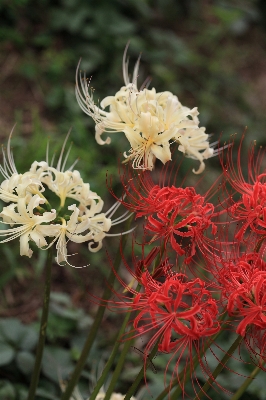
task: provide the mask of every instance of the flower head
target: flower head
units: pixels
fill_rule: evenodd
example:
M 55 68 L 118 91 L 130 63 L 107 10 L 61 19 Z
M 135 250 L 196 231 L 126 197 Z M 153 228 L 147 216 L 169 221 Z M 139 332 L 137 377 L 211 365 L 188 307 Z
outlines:
M 82 110 L 94 119 L 96 126 L 96 141 L 101 145 L 111 143 L 110 136 L 105 141 L 101 137 L 104 132 L 123 132 L 131 145 L 129 152 L 124 152 L 125 162 L 131 160 L 134 168 L 152 170 L 156 157 L 164 164 L 171 159 L 170 145 L 175 141 L 179 144 L 178 150 L 190 157 L 200 161 L 199 169 L 195 173 L 203 172 L 205 165 L 204 160 L 218 153 L 209 145 L 208 136 L 205 132 L 205 128 L 199 128 L 198 112 L 196 108 L 190 109 L 182 105 L 176 96 L 169 92 L 156 92 L 155 88 L 148 89 L 146 82 L 138 90 L 137 81 L 140 58 L 136 63 L 133 74 L 132 81 L 130 81 L 128 71 L 128 62 L 126 58 L 127 46 L 124 53 L 123 62 L 123 73 L 125 85 L 113 96 L 109 96 L 102 100 L 99 107 L 95 105 L 92 92 L 89 88 L 85 74 L 78 76 L 78 68 L 76 79 L 76 94 L 77 100 Z M 105 111 L 105 107 L 109 107 L 109 111 Z
M 255 143 L 251 146 L 248 157 L 248 174 L 247 179 L 245 179 L 241 168 L 241 155 L 244 136 L 243 135 L 238 151 L 238 155 L 237 168 L 234 167 L 233 156 L 233 145 L 229 146 L 223 166 L 224 174 L 230 184 L 236 192 L 239 197 L 235 200 L 231 193 L 230 197 L 231 203 L 229 203 L 228 210 L 232 218 L 239 223 L 235 238 L 241 242 L 243 240 L 245 233 L 252 232 L 260 236 L 265 237 L 266 233 L 266 172 L 261 167 L 265 153 L 265 149 L 260 149 L 258 153 L 255 152 Z
M 19 225 L 14 228 L 6 229 L 0 231 L 0 236 L 4 236 L 8 237 L 0 242 L 3 243 L 14 239 L 20 236 L 20 255 L 25 255 L 31 258 L 32 251 L 29 247 L 29 240 L 33 240 L 38 247 L 43 247 L 47 245 L 45 238 L 45 236 L 54 236 L 55 230 L 55 226 L 51 224 L 56 219 L 56 210 L 52 208 L 51 212 L 47 212 L 39 213 L 40 204 L 45 204 L 45 201 L 37 195 L 31 197 L 27 205 L 26 197 L 19 198 L 16 203 L 12 203 L 3 209 L 0 216 L 5 224 L 14 225 Z M 43 231 L 42 227 L 46 227 L 46 232 Z
M 111 226 L 120 223 L 128 217 L 128 212 L 114 220 L 110 219 L 121 203 L 117 202 L 106 213 L 102 212 L 103 201 L 96 193 L 91 191 L 88 183 L 84 183 L 78 171 L 73 169 L 74 165 L 65 170 L 69 150 L 64 159 L 64 152 L 68 134 L 61 151 L 57 165 L 53 167 L 53 161 L 49 162 L 49 155 L 47 149 L 47 160 L 39 162 L 34 161 L 29 171 L 23 174 L 17 172 L 10 146 L 11 134 L 8 142 L 7 151 L 3 151 L 4 162 L 0 170 L 5 179 L 2 183 L 0 189 L 0 199 L 10 204 L 4 207 L 0 215 L 2 219 L 1 223 L 7 224 L 11 228 L 0 230 L 0 236 L 6 237 L 1 243 L 20 237 L 20 254 L 31 257 L 32 253 L 30 246 L 30 241 L 34 242 L 40 249 L 46 249 L 56 243 L 57 255 L 56 259 L 58 263 L 64 262 L 68 263 L 67 242 L 71 241 L 77 243 L 88 242 L 88 249 L 93 252 L 98 251 L 102 246 L 102 240 L 107 236 Z M 60 201 L 59 207 L 50 205 L 51 194 L 56 195 Z
M 264 369 L 263 365 L 266 359 L 266 335 L 265 333 L 266 325 L 266 264 L 260 253 L 254 252 L 252 253 L 236 253 L 231 257 L 220 259 L 220 268 L 217 264 L 216 276 L 217 282 L 220 286 L 218 290 L 221 291 L 221 301 L 226 309 L 230 319 L 226 324 L 231 327 L 232 330 L 243 338 L 243 342 L 250 353 L 252 360 L 260 367 Z
M 240 321 L 237 327 L 236 332 L 242 336 L 245 336 L 248 329 L 254 327 L 264 329 L 266 328 L 266 264 L 257 253 L 253 253 L 249 254 L 245 254 L 234 260 L 224 261 L 223 266 L 218 272 L 218 280 L 221 285 L 223 296 L 227 303 L 227 308 L 229 315 L 233 316 Z
M 134 212 L 137 218 L 144 217 L 144 232 L 149 235 L 148 243 L 152 243 L 160 239 L 164 244 L 165 250 L 168 244 L 179 256 L 185 255 L 185 262 L 189 263 L 195 254 L 197 249 L 201 250 L 208 245 L 203 235 L 209 230 L 213 236 L 217 232 L 217 228 L 214 218 L 217 214 L 213 203 L 206 201 L 213 190 L 217 190 L 216 183 L 211 187 L 209 191 L 203 195 L 197 193 L 194 187 L 179 187 L 169 182 L 161 181 L 156 185 L 151 174 L 148 170 L 137 175 L 128 168 L 121 177 L 121 181 L 124 187 L 126 196 L 120 200 L 125 207 Z
M 144 350 L 144 366 L 148 364 L 150 352 L 157 343 L 158 347 L 158 351 L 164 353 L 171 353 L 170 360 L 166 367 L 166 373 L 169 366 L 170 362 L 174 362 L 175 366 L 174 370 L 180 385 L 183 387 L 184 383 L 178 378 L 179 366 L 181 359 L 185 359 L 188 365 L 192 366 L 191 375 L 193 375 L 193 364 L 192 360 L 194 350 L 198 355 L 203 347 L 203 343 L 210 337 L 211 337 L 220 331 L 220 324 L 218 320 L 218 302 L 213 297 L 210 289 L 205 282 L 198 278 L 190 280 L 185 274 L 175 273 L 170 273 L 160 278 L 160 281 L 153 278 L 150 273 L 146 270 L 137 279 L 141 291 L 136 290 L 122 282 L 120 278 L 119 279 L 129 294 L 125 295 L 117 294 L 119 300 L 113 300 L 109 301 L 110 307 L 115 309 L 119 308 L 137 312 L 137 314 L 131 322 L 133 325 L 133 330 L 124 335 L 125 340 L 129 333 L 129 338 L 140 336 L 148 332 L 150 338 Z M 204 364 L 202 361 L 201 367 L 205 369 Z

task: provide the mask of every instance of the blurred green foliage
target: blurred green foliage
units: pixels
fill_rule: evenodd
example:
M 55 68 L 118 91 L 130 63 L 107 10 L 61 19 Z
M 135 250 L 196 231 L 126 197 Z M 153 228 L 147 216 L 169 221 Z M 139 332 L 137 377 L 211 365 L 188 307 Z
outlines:
M 17 80 L 25 80 L 31 84 L 38 93 L 39 101 L 44 107 L 46 117 L 50 118 L 60 127 L 63 122 L 68 127 L 74 123 L 78 117 L 90 131 L 82 140 L 93 142 L 93 122 L 83 116 L 76 103 L 73 90 L 75 67 L 82 56 L 82 69 L 87 71 L 88 76 L 93 75 L 92 84 L 96 91 L 94 97 L 100 99 L 117 91 L 122 84 L 121 64 L 123 51 L 127 41 L 131 41 L 129 52 L 131 59 L 135 60 L 142 51 L 141 81 L 148 75 L 152 77 L 152 84 L 159 90 L 169 90 L 178 95 L 182 103 L 191 107 L 198 105 L 201 117 L 201 123 L 218 137 L 221 131 L 229 134 L 242 130 L 248 124 L 253 135 L 258 137 L 260 128 L 266 124 L 259 118 L 255 121 L 248 95 L 252 88 L 252 80 L 247 77 L 257 57 L 265 56 L 265 52 L 256 55 L 254 45 L 259 40 L 258 53 L 265 42 L 265 34 L 259 25 L 265 23 L 259 2 L 254 1 L 226 0 L 207 1 L 183 0 L 152 1 L 146 0 L 113 1 L 105 0 L 41 0 L 1 1 L 0 8 L 0 37 L 2 48 L 2 56 L 12 53 L 16 54 L 17 61 L 12 72 Z

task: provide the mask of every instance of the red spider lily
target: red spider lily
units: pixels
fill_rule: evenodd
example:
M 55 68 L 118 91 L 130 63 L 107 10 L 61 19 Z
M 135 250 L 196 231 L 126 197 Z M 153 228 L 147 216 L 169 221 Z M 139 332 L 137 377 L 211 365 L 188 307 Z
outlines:
M 170 352 L 176 348 L 176 340 L 173 340 L 175 335 L 178 337 L 187 336 L 194 340 L 215 334 L 220 328 L 218 322 L 215 322 L 218 312 L 216 301 L 212 297 L 210 291 L 205 288 L 205 283 L 198 278 L 187 282 L 185 274 L 178 274 L 167 277 L 163 283 L 154 280 L 148 272 L 143 272 L 141 279 L 141 283 L 145 292 L 138 293 L 134 299 L 133 304 L 133 309 L 139 309 L 140 311 L 134 322 L 134 328 L 143 332 L 143 327 L 139 327 L 142 320 L 147 321 L 146 314 L 150 314 L 151 327 L 161 330 L 163 328 L 164 334 L 159 346 L 159 351 Z
M 243 285 L 249 286 L 253 279 L 254 274 L 258 272 L 266 272 L 266 264 L 260 257 L 258 253 L 250 253 L 239 256 L 227 261 L 223 261 L 223 267 L 217 270 L 216 276 L 220 284 L 220 288 L 222 289 L 223 295 L 227 300 L 233 292 L 237 290 Z
M 214 190 L 213 186 L 204 196 L 197 193 L 194 187 L 177 187 L 171 184 L 166 185 L 165 179 L 165 171 L 160 184 L 155 184 L 148 170 L 135 176 L 128 168 L 127 173 L 121 179 L 126 195 L 120 200 L 127 208 L 136 213 L 136 218 L 145 216 L 144 232 L 152 235 L 149 243 L 153 242 L 159 239 L 163 241 L 165 246 L 169 243 L 174 251 L 180 256 L 185 255 L 185 262 L 189 263 L 196 252 L 196 247 L 200 249 L 207 245 L 203 237 L 204 233 L 210 228 L 213 236 L 218 229 L 213 220 L 218 215 L 213 204 L 205 200 Z
M 242 260 L 237 263 L 229 266 L 228 271 L 226 285 L 229 292 L 227 308 L 229 315 L 236 316 L 241 319 L 241 320 L 235 332 L 242 336 L 245 336 L 247 329 L 250 325 L 265 329 L 266 327 L 266 263 L 261 260 L 258 262 L 252 263 Z
M 266 271 L 259 271 L 257 270 L 250 274 L 249 280 L 248 278 L 229 296 L 227 308 L 229 315 L 236 316 L 241 319 L 235 332 L 243 337 L 245 344 L 251 355 L 254 362 L 261 368 L 265 370 L 264 364 L 266 360 Z
M 198 240 L 202 238 L 204 232 L 211 226 L 212 228 L 212 234 L 216 234 L 217 228 L 211 220 L 214 210 L 214 206 L 210 203 L 205 203 L 204 197 L 196 193 L 195 189 L 191 187 L 183 188 L 177 188 L 173 186 L 161 188 L 156 184 L 145 201 L 150 204 L 150 209 L 151 215 L 147 215 L 147 221 L 144 227 L 146 231 L 148 231 L 155 235 L 151 241 L 161 238 L 164 240 L 165 244 L 169 241 L 173 249 L 181 256 L 185 254 L 182 242 L 183 238 L 190 238 L 190 245 L 189 254 L 186 258 L 186 262 L 189 262 L 196 251 L 195 247 Z M 136 217 L 142 216 L 144 212 L 137 212 Z
M 133 299 L 130 295 L 118 295 L 119 301 L 112 300 L 109 304 L 111 308 L 125 308 L 133 311 L 137 311 L 138 315 L 132 320 L 134 330 L 127 334 L 126 337 L 131 338 L 134 331 L 133 337 L 140 336 L 148 332 L 152 333 L 152 337 L 147 344 L 144 353 L 146 366 L 150 352 L 157 342 L 159 352 L 172 353 L 170 360 L 166 368 L 165 375 L 170 362 L 175 362 L 175 372 L 178 380 L 178 368 L 181 360 L 185 359 L 187 364 L 191 367 L 191 377 L 193 373 L 193 352 L 197 353 L 200 360 L 202 356 L 201 351 L 207 338 L 211 337 L 219 332 L 221 328 L 218 319 L 218 302 L 213 297 L 205 282 L 198 278 L 190 280 L 183 274 L 172 274 L 165 277 L 164 282 L 160 282 L 154 279 L 148 271 L 144 271 L 137 281 L 141 287 L 141 292 L 138 292 L 132 288 L 127 286 L 129 293 L 134 295 Z M 206 373 L 207 368 L 201 360 L 201 365 Z M 184 383 L 179 381 L 179 384 L 183 387 Z
M 228 305 L 227 307 L 229 315 L 235 315 L 239 316 L 243 318 L 239 324 L 237 328 L 236 333 L 240 334 L 241 336 L 245 336 L 246 331 L 247 327 L 251 324 L 256 327 L 266 329 L 266 272 L 259 271 L 254 273 L 251 281 L 240 284 L 238 289 L 233 292 L 230 296 L 228 300 Z
M 266 360 L 266 266 L 266 262 L 262 259 L 260 254 L 256 253 L 250 253 L 228 261 L 225 261 L 223 267 L 218 271 L 218 279 L 222 292 L 223 299 L 226 304 L 228 314 L 235 319 L 232 325 L 235 331 L 244 338 L 244 342 L 252 357 L 256 356 L 256 363 L 263 369 L 262 360 Z
M 249 150 L 248 159 L 248 172 L 247 179 L 244 178 L 241 166 L 241 160 L 242 144 L 245 136 L 243 136 L 239 145 L 237 163 L 237 168 L 235 168 L 233 158 L 233 145 L 229 146 L 227 152 L 225 159 L 222 163 L 224 174 L 231 185 L 236 191 L 240 195 L 240 199 L 234 201 L 232 195 L 230 195 L 231 200 L 234 204 L 230 205 L 228 210 L 232 218 L 242 224 L 236 233 L 235 238 L 240 241 L 242 241 L 249 227 L 252 232 L 265 237 L 266 233 L 266 171 L 261 168 L 262 162 L 265 155 L 265 149 L 260 149 L 256 155 L 254 143 Z

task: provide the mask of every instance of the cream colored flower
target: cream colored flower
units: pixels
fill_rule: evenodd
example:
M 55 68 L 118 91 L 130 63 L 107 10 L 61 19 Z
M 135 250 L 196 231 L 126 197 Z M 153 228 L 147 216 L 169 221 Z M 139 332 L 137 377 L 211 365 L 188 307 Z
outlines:
M 12 135 L 13 130 L 12 130 L 8 140 L 8 143 L 6 151 L 2 148 L 3 160 L 3 165 L 0 165 L 0 172 L 5 179 L 0 186 L 0 199 L 5 202 L 17 202 L 19 198 L 24 197 L 29 201 L 32 195 L 37 194 L 41 197 L 44 190 L 44 188 L 42 184 L 35 174 L 30 172 L 27 172 L 23 174 L 19 174 L 17 171 L 14 160 L 13 155 L 10 148 L 10 143 Z
M 55 232 L 55 237 L 49 247 L 55 243 L 56 243 L 57 255 L 56 260 L 58 264 L 65 262 L 70 265 L 71 265 L 68 261 L 67 242 L 70 241 L 77 243 L 89 242 L 88 246 L 90 251 L 95 252 L 99 250 L 102 246 L 102 241 L 108 231 L 110 230 L 112 223 L 111 219 L 106 218 L 104 213 L 96 215 L 90 218 L 85 215 L 79 217 L 80 212 L 75 204 L 68 207 L 68 210 L 72 212 L 68 222 L 64 217 L 61 218 L 61 223 L 54 226 Z M 40 230 L 45 236 L 46 226 L 41 226 Z M 97 246 L 93 246 L 96 242 Z
M 88 249 L 92 252 L 98 251 L 102 246 L 102 240 L 107 236 L 120 236 L 121 234 L 108 234 L 111 227 L 126 220 L 131 215 L 127 212 L 116 219 L 111 219 L 121 202 L 115 203 L 106 213 L 102 212 L 104 202 L 96 193 L 91 191 L 88 183 L 84 183 L 78 171 L 71 171 L 75 164 L 65 171 L 69 150 L 64 158 L 64 151 L 68 134 L 61 151 L 57 165 L 53 168 L 53 160 L 49 163 L 49 151 L 47 150 L 47 161 L 33 162 L 29 171 L 23 174 L 19 174 L 16 169 L 12 153 L 10 149 L 10 137 L 8 143 L 7 150 L 3 152 L 4 163 L 0 170 L 5 179 L 0 186 L 0 199 L 12 204 L 5 206 L 0 214 L 2 219 L 1 224 L 7 224 L 11 228 L 0 230 L 0 237 L 6 237 L 0 244 L 20 237 L 20 254 L 31 257 L 30 241 L 34 242 L 40 249 L 45 250 L 55 244 L 57 252 L 56 259 L 59 265 L 63 262 L 72 265 L 68 262 L 67 241 L 79 243 L 88 242 Z M 60 200 L 60 204 L 57 209 L 53 208 L 48 201 L 50 197 L 49 192 L 56 194 Z M 52 238 L 49 242 L 45 241 L 47 237 Z
M 38 180 L 36 176 L 28 172 L 24 174 L 13 173 L 10 178 L 3 181 L 0 186 L 0 199 L 6 202 L 17 202 L 20 197 L 26 197 L 29 201 L 32 195 L 35 194 L 42 196 L 41 194 L 44 190 L 42 183 Z
M 67 198 L 75 200 L 80 203 L 79 208 L 81 214 L 86 213 L 91 216 L 102 211 L 103 201 L 97 193 L 90 191 L 90 184 L 84 182 L 80 175 L 79 171 L 76 170 L 72 171 L 75 163 L 66 170 L 65 169 L 70 148 L 64 158 L 64 152 L 67 140 L 69 136 L 70 132 L 69 132 L 63 144 L 62 148 L 56 167 L 53 167 L 53 157 L 51 162 L 49 162 L 49 151 L 47 151 L 47 157 L 46 162 L 39 162 L 35 161 L 30 168 L 30 172 L 38 177 L 38 179 L 60 198 L 60 208 L 64 207 Z
M 56 210 L 51 210 L 51 212 L 45 212 L 41 214 L 38 209 L 40 205 L 46 203 L 43 199 L 37 195 L 34 195 L 27 205 L 26 197 L 18 199 L 17 203 L 10 204 L 9 206 L 3 208 L 2 212 L 0 214 L 5 224 L 10 224 L 11 226 L 18 225 L 20 226 L 4 230 L 0 230 L 0 236 L 4 236 L 8 237 L 0 242 L 1 244 L 20 237 L 20 255 L 25 255 L 31 258 L 32 251 L 29 247 L 29 240 L 33 240 L 39 248 L 46 246 L 47 244 L 44 236 L 54 236 L 54 225 L 44 225 L 49 227 L 44 235 L 41 224 L 51 223 L 56 217 Z
M 156 157 L 164 164 L 171 159 L 170 145 L 174 142 L 180 143 L 179 150 L 189 157 L 198 159 L 201 163 L 197 173 L 204 169 L 203 160 L 212 155 L 213 149 L 209 146 L 208 135 L 205 134 L 204 140 L 200 139 L 205 128 L 199 128 L 198 112 L 197 108 L 191 109 L 183 106 L 175 95 L 170 92 L 163 92 L 157 93 L 154 88 L 150 90 L 144 87 L 137 89 L 137 80 L 139 64 L 139 59 L 135 66 L 131 83 L 128 73 L 128 63 L 126 59 L 127 46 L 123 58 L 123 73 L 125 84 L 114 96 L 109 96 L 102 100 L 99 107 L 95 105 L 92 92 L 86 79 L 86 75 L 78 77 L 78 68 L 76 79 L 76 94 L 77 100 L 82 110 L 94 119 L 96 126 L 96 142 L 102 145 L 111 143 L 110 136 L 103 140 L 101 136 L 105 132 L 124 132 L 131 146 L 130 150 L 124 153 L 125 161 L 132 160 L 133 168 L 148 169 L 152 171 Z M 104 110 L 109 106 L 109 111 Z

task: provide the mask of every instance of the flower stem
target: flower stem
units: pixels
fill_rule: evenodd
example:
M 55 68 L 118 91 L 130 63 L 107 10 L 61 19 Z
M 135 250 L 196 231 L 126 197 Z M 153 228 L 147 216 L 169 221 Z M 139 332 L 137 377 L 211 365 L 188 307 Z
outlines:
M 124 400 L 130 400 L 132 395 L 134 395 L 140 383 L 144 376 L 144 371 L 145 365 L 144 365 L 139 372 L 136 378 L 131 386 L 127 392 L 124 398 Z M 159 343 L 161 339 L 161 336 L 160 336 L 157 341 L 154 347 L 150 353 L 148 357 L 152 360 L 155 356 L 157 352 Z
M 108 388 L 105 395 L 104 399 L 107 400 L 109 400 L 114 390 L 116 382 L 120 376 L 122 368 L 123 368 L 125 360 L 128 354 L 129 349 L 132 344 L 134 339 L 129 340 L 125 342 L 123 349 L 121 353 L 118 361 Z
M 44 292 L 42 313 L 40 326 L 39 337 L 36 354 L 34 367 L 29 390 L 28 396 L 27 400 L 35 400 L 35 393 L 38 385 L 42 359 L 43 351 L 45 343 L 46 336 L 46 332 L 48 317 L 51 286 L 51 273 L 52 267 L 53 251 L 51 247 L 48 250 L 46 266 L 46 270 L 45 287 Z
M 110 356 L 98 381 L 91 395 L 90 396 L 90 400 L 95 400 L 96 397 L 104 383 L 108 373 L 112 365 L 116 355 L 118 351 L 119 346 L 121 343 L 117 340 Z M 125 318 L 121 328 L 117 336 L 119 339 L 123 333 L 130 317 L 130 312 L 128 312 Z
M 257 375 L 261 370 L 261 369 L 258 365 L 252 372 L 250 376 L 246 378 L 246 379 L 243 383 L 239 388 L 236 393 L 232 396 L 230 400 L 238 400 L 242 395 L 248 387 L 252 382 Z
M 193 400 L 198 400 L 202 398 L 207 392 L 211 386 L 211 384 L 217 377 L 223 369 L 231 356 L 243 340 L 243 337 L 239 335 L 235 341 L 233 343 L 222 359 L 217 366 L 211 376 L 194 398 Z
M 105 301 L 109 299 L 112 293 L 112 287 L 114 283 L 115 277 L 114 271 L 117 271 L 120 265 L 121 261 L 121 256 L 120 252 L 124 249 L 127 239 L 127 235 L 123 235 L 121 239 L 121 246 L 120 246 L 114 261 L 113 268 L 110 272 L 107 282 L 107 285 L 102 298 L 103 302 L 99 307 L 94 320 L 83 348 L 79 359 L 64 392 L 62 393 L 61 400 L 69 400 L 76 385 L 79 379 L 88 357 L 90 351 L 94 342 L 98 330 L 101 324 L 105 309 L 106 304 Z

